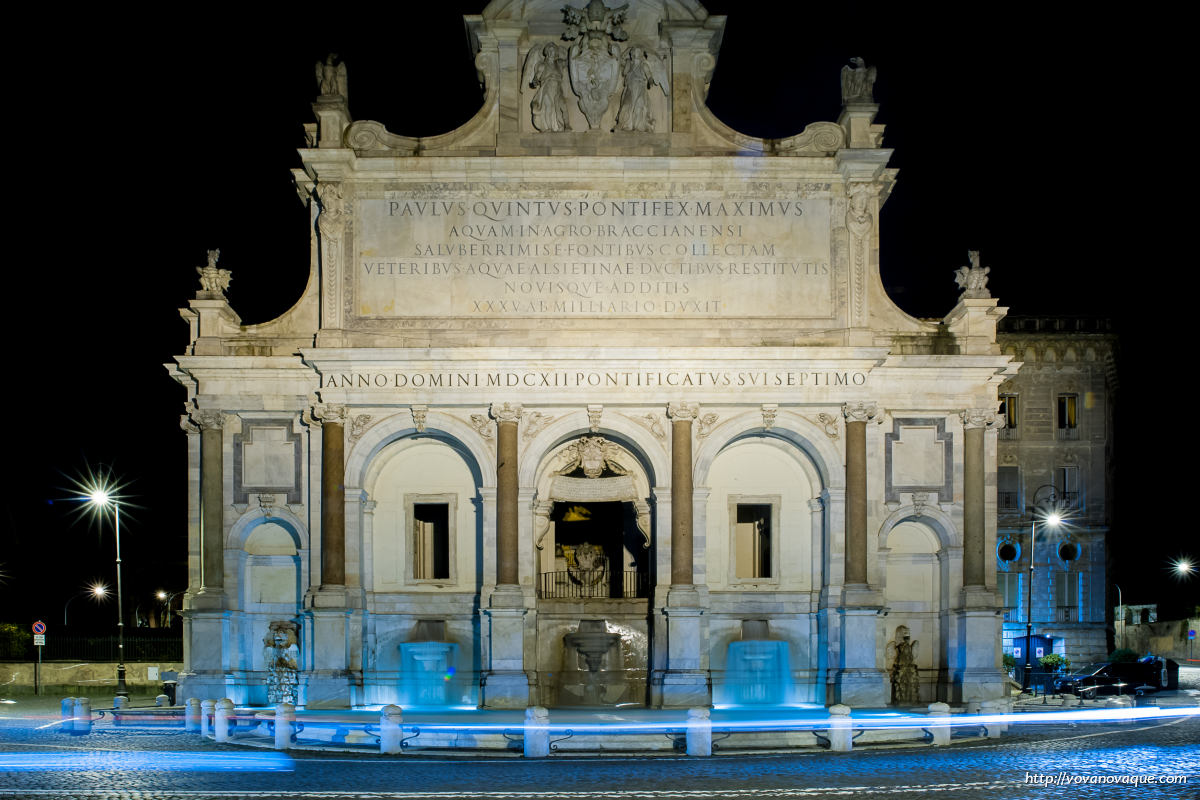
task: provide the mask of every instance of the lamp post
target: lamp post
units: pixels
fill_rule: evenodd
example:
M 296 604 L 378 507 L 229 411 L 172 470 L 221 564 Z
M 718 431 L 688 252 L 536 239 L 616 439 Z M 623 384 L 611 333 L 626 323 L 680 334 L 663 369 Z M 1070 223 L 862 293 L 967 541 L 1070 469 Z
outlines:
M 1032 647 L 1033 585 L 1034 577 L 1037 527 L 1040 516 L 1044 526 L 1057 527 L 1063 519 L 1058 506 L 1058 498 L 1057 489 L 1052 485 L 1044 485 L 1035 491 L 1032 505 L 1030 509 L 1031 523 L 1031 531 L 1029 559 L 1029 569 L 1027 591 L 1027 633 L 1025 643 L 1025 660 L 1022 687 L 1022 692 L 1029 691 L 1032 671 L 1031 661 Z
M 126 684 L 126 670 L 124 662 L 124 630 L 122 581 L 120 547 L 120 519 L 119 502 L 103 488 L 98 488 L 91 491 L 87 496 L 87 500 L 99 509 L 103 509 L 111 506 L 113 510 L 114 520 L 117 583 L 118 629 L 118 678 L 116 696 L 123 697 L 128 697 L 128 692 Z
M 171 605 L 175 597 L 184 593 L 183 590 L 169 593 L 164 590 L 158 590 L 155 597 L 159 600 L 164 612 L 160 621 L 160 626 L 170 628 L 171 612 Z
M 107 587 L 101 584 L 95 584 L 84 591 L 70 597 L 64 605 L 63 627 L 66 627 L 68 623 L 68 611 L 70 603 L 76 598 L 89 595 L 98 600 L 103 599 L 107 594 Z

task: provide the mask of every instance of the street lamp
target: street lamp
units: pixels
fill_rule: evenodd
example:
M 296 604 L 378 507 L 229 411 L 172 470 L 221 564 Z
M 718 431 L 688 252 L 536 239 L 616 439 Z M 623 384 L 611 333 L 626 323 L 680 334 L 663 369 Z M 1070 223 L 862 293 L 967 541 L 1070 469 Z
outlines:
M 127 697 L 129 693 L 126 684 L 126 670 L 124 662 L 124 630 L 122 581 L 120 547 L 120 510 L 118 501 L 105 486 L 98 486 L 88 491 L 85 500 L 101 511 L 111 505 L 113 511 L 116 555 L 118 623 L 118 679 L 116 696 Z
M 66 627 L 68 623 L 68 619 L 67 614 L 70 603 L 76 598 L 84 596 L 91 596 L 98 601 L 103 599 L 107 596 L 108 588 L 102 584 L 96 583 L 91 586 L 85 591 L 72 596 L 65 602 L 64 607 L 63 626 Z
M 171 610 L 171 606 L 174 598 L 184 593 L 183 590 L 169 593 L 161 589 L 156 592 L 156 598 L 160 601 L 165 613 L 161 616 L 160 624 L 164 627 L 170 628 Z
M 1029 570 L 1027 590 L 1027 633 L 1025 641 L 1025 660 L 1022 684 L 1022 692 L 1029 691 L 1032 671 L 1031 663 L 1032 643 L 1033 588 L 1037 529 L 1039 518 L 1045 526 L 1056 528 L 1061 524 L 1063 518 L 1058 503 L 1057 489 L 1052 485 L 1044 485 L 1035 491 L 1030 511 L 1031 521 L 1031 531 L 1029 559 Z

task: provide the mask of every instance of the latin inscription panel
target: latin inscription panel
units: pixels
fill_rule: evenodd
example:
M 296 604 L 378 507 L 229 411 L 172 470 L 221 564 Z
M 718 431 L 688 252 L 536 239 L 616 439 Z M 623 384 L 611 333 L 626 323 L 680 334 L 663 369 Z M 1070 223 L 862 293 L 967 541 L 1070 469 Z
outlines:
M 830 200 L 826 197 L 765 197 L 752 199 L 709 196 L 680 199 L 575 197 L 514 199 L 479 196 L 431 198 L 396 192 L 357 200 L 356 261 L 351 266 L 351 315 L 360 318 L 454 317 L 567 319 L 576 317 L 691 318 L 758 317 L 828 319 L 834 316 L 834 285 L 830 247 Z

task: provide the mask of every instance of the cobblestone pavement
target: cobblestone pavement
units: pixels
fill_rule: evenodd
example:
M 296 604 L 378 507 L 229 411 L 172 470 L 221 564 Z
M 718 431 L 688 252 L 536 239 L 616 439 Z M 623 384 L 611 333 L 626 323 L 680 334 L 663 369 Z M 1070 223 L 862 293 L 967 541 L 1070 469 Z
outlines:
M 1166 721 L 1072 726 L 1037 724 L 1014 726 L 1003 738 L 958 740 L 949 747 L 914 746 L 862 748 L 846 755 L 821 752 L 725 755 L 702 760 L 677 756 L 555 756 L 548 759 L 440 757 L 417 754 L 389 756 L 308 751 L 280 752 L 219 744 L 176 730 L 98 727 L 87 737 L 64 734 L 46 703 L 41 717 L 0 715 L 0 798 L 47 798 L 89 800 L 214 800 L 286 798 L 332 800 L 509 800 L 538 797 L 550 800 L 707 800 L 711 798 L 984 798 L 991 800 L 1044 797 L 1084 798 L 1200 798 L 1200 716 Z M 1200 690 L 1178 692 L 1177 704 L 1195 704 Z M 1152 785 L 1129 783 L 1135 779 L 1159 781 Z

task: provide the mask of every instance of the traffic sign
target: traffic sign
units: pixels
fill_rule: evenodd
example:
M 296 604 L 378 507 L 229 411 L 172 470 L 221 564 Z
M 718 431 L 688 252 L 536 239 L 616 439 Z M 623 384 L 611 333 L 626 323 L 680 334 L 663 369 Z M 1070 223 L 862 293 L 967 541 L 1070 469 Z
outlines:
M 1190 629 L 1188 633 L 1188 636 L 1189 640 L 1194 640 L 1196 637 L 1196 632 L 1194 629 Z
M 46 630 L 46 626 L 44 622 L 39 620 L 33 623 L 32 628 L 34 634 L 40 635 L 45 634 Z
M 33 638 L 35 646 L 44 646 L 46 638 L 44 634 L 35 634 Z

